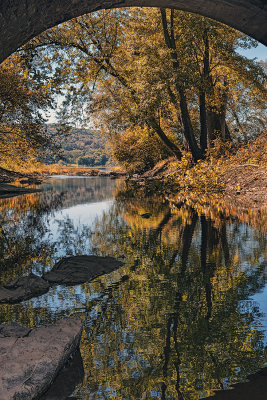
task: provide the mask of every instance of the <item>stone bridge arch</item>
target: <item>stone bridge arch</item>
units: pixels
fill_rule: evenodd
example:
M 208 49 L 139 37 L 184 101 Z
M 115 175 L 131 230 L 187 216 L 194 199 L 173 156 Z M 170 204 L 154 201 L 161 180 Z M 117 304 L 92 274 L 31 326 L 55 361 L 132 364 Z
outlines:
M 108 8 L 136 6 L 154 6 L 174 8 L 200 14 L 209 17 L 233 27 L 241 31 L 267 45 L 267 0 L 0 0 L 0 63 L 20 46 L 43 31 L 62 22 L 81 15 L 87 13 L 101 9 Z

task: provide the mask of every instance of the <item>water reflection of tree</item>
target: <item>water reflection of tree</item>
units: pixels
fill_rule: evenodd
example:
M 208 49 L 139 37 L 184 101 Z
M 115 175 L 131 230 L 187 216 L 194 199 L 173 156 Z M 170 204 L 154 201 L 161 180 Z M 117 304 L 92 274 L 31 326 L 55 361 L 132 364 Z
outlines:
M 98 178 L 87 179 L 77 179 L 75 184 L 73 179 L 56 181 L 59 186 L 50 191 L 0 200 L 0 284 L 4 284 L 31 271 L 41 274 L 63 256 L 88 253 L 88 226 L 75 227 L 72 221 L 68 218 L 55 219 L 56 212 L 71 205 L 94 201 L 100 201 L 112 197 L 112 192 L 117 183 L 111 180 Z M 75 299 L 75 289 L 71 287 L 64 294 L 59 290 L 53 289 L 46 295 L 39 299 L 31 300 L 23 304 L 13 305 L 0 305 L 0 322 L 7 322 L 16 321 L 31 327 L 56 320 L 73 314 L 71 307 L 75 301 L 69 301 L 69 305 L 61 307 L 53 306 L 55 302 L 62 304 L 70 299 Z M 83 287 L 83 291 L 90 291 L 90 287 Z M 51 223 L 54 233 L 51 232 Z M 103 286 L 99 290 L 103 290 Z
M 83 243 L 84 238 L 88 234 L 85 227 L 75 228 L 70 219 L 56 221 L 58 230 L 57 238 L 49 236 L 50 232 L 49 222 L 54 219 L 55 211 L 75 205 L 104 200 L 112 197 L 112 192 L 118 183 L 106 178 L 95 177 L 97 178 L 61 179 L 52 179 L 53 191 L 31 194 L 10 199 L 0 199 L 0 284 L 6 283 L 37 266 L 38 272 L 42 273 L 44 268 L 52 264 L 56 257 L 77 254 L 88 251 L 88 243 Z M 47 188 L 51 188 L 51 183 L 47 183 Z
M 155 398 L 162 399 L 194 399 L 211 394 L 214 389 L 228 388 L 234 383 L 245 379 L 247 375 L 261 366 L 265 360 L 265 351 L 263 343 L 263 334 L 259 326 L 260 315 L 257 305 L 247 300 L 248 296 L 258 291 L 264 284 L 264 266 L 257 261 L 263 251 L 261 236 L 253 230 L 223 221 L 218 228 L 203 216 L 199 217 L 192 208 L 182 207 L 177 211 L 170 210 L 167 204 L 159 206 L 151 197 L 144 201 L 120 198 L 116 205 L 95 224 L 91 239 L 97 252 L 112 255 L 124 254 L 131 266 L 128 280 L 111 294 L 114 298 L 105 304 L 104 313 L 99 309 L 99 316 L 91 328 L 89 337 L 84 339 L 83 354 L 87 372 L 87 383 L 91 394 L 84 398 L 97 399 L 116 393 L 118 399 Z M 239 237 L 245 235 L 254 245 L 244 253 Z M 145 207 L 146 212 L 152 211 L 154 219 L 145 221 L 139 216 Z
M 27 205 L 14 211 L 1 208 L 1 234 L 9 239 L 1 247 L 3 281 L 11 277 L 14 271 L 14 277 L 31 268 L 34 263 L 50 263 L 57 253 L 56 247 L 63 247 L 66 255 L 94 252 L 103 255 L 124 256 L 126 265 L 116 281 L 107 276 L 81 287 L 84 298 L 83 303 L 76 297 L 75 288 L 70 287 L 60 293 L 62 302 L 70 302 L 71 306 L 65 309 L 51 308 L 55 294 L 52 292 L 36 301 L 14 306 L 0 306 L 0 319 L 6 321 L 17 320 L 29 326 L 33 326 L 78 313 L 84 321 L 85 327 L 81 346 L 86 376 L 84 384 L 77 389 L 77 398 L 89 399 L 112 398 L 112 391 L 118 399 L 194 399 L 211 394 L 214 389 L 229 387 L 232 383 L 242 380 L 264 362 L 265 353 L 260 326 L 260 315 L 257 305 L 246 300 L 264 285 L 264 266 L 261 262 L 264 246 L 262 235 L 245 224 L 241 225 L 224 219 L 214 222 L 198 215 L 192 206 L 179 205 L 172 210 L 168 203 L 152 191 L 145 196 L 121 191 L 113 207 L 89 228 L 76 229 L 69 218 L 60 221 L 57 239 L 52 242 L 47 236 L 47 222 L 55 209 L 62 207 L 62 198 L 58 197 L 44 199 L 43 204 L 39 194 Z M 153 213 L 150 219 L 144 219 L 140 216 L 144 212 Z M 94 300 L 87 300 L 92 293 L 101 295 Z M 8 256 L 10 245 L 13 250 Z
M 7 200 L 0 202 L 0 280 L 2 284 L 8 282 L 26 272 L 30 271 L 34 263 L 42 262 L 45 265 L 51 263 L 52 255 L 54 251 L 54 243 L 51 243 L 48 236 L 47 219 L 62 203 L 63 194 L 59 193 L 55 194 L 48 193 L 40 194 L 38 193 L 20 197 L 19 202 L 18 199 L 12 200 L 13 207 L 7 207 Z

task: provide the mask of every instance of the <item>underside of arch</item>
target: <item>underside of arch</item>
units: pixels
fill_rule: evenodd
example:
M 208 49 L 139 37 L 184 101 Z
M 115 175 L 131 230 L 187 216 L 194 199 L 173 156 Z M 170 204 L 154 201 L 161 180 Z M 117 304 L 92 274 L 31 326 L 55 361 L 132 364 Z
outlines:
M 147 0 L 35 0 L 1 0 L 0 5 L 0 63 L 19 47 L 38 34 L 51 27 L 75 17 L 101 9 L 136 6 L 149 6 L 174 8 L 195 13 L 212 18 L 233 27 L 267 45 L 267 0 Z

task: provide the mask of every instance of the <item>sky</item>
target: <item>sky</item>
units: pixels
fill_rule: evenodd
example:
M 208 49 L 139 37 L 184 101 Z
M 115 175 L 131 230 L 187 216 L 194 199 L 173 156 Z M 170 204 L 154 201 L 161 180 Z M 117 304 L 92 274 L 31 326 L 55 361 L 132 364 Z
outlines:
M 240 49 L 240 54 L 241 54 L 249 58 L 255 58 L 255 57 L 259 60 L 263 60 L 263 61 L 267 60 L 267 47 L 262 44 L 257 44 L 259 45 L 255 48 L 249 49 L 248 50 Z

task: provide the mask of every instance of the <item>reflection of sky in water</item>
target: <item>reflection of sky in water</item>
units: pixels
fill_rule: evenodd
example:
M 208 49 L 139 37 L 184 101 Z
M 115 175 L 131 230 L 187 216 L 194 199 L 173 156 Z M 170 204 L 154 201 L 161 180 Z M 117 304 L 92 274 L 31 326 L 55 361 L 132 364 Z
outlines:
M 64 286 L 58 285 L 49 289 L 50 291 L 41 296 L 23 302 L 24 305 L 36 308 L 45 306 L 45 308 L 53 313 L 64 311 L 70 312 L 71 314 L 75 314 L 76 310 L 80 312 L 86 310 L 88 305 L 92 302 L 96 302 L 100 307 L 101 303 L 101 300 L 105 300 L 105 295 L 106 289 L 112 287 L 113 284 L 119 281 L 124 271 L 124 267 L 107 275 L 104 278 L 100 277 L 97 278 L 98 281 L 103 283 L 101 290 L 96 290 L 92 282 L 85 283 L 80 285 L 72 286 Z
M 181 249 L 176 251 L 186 227 L 180 230 L 179 219 L 173 214 L 173 224 L 168 225 L 166 232 L 175 239 L 164 241 L 165 230 L 161 230 L 156 240 L 156 218 L 153 223 L 153 228 L 149 228 L 149 219 L 144 230 L 139 227 L 144 221 L 137 217 L 140 211 L 134 202 L 124 209 L 112 196 L 116 183 L 105 178 L 57 177 L 49 180 L 42 188 L 53 188 L 59 193 L 64 193 L 62 205 L 41 217 L 47 230 L 42 240 L 48 240 L 56 245 L 51 254 L 53 261 L 41 267 L 42 260 L 33 261 L 33 271 L 40 274 L 63 256 L 74 254 L 91 254 L 94 245 L 102 253 L 97 241 L 103 240 L 104 252 L 114 248 L 118 252 L 112 255 L 125 254 L 125 266 L 91 282 L 69 287 L 59 285 L 51 288 L 48 293 L 13 307 L 17 317 L 19 311 L 32 318 L 36 326 L 45 323 L 47 317 L 58 318 L 77 315 L 84 319 L 85 335 L 82 340 L 81 349 L 85 365 L 87 382 L 75 391 L 75 398 L 82 400 L 122 399 L 126 400 L 142 398 L 134 392 L 143 379 L 147 392 L 144 398 L 161 399 L 162 374 L 168 345 L 166 334 L 169 318 L 174 318 L 176 311 L 181 307 L 181 313 L 178 328 L 185 329 L 186 334 L 178 338 L 178 347 L 183 340 L 181 358 L 184 350 L 187 358 L 183 360 L 181 383 L 188 387 L 187 378 L 197 366 L 197 356 L 201 367 L 194 377 L 199 396 L 188 395 L 188 400 L 207 397 L 205 382 L 209 377 L 202 376 L 202 364 L 207 363 L 210 352 L 214 352 L 217 361 L 227 370 L 233 352 L 232 372 L 242 380 L 259 366 L 252 365 L 244 377 L 236 354 L 235 339 L 229 347 L 220 331 L 221 326 L 228 335 L 228 317 L 230 329 L 229 339 L 243 337 L 249 343 L 249 334 L 255 330 L 265 333 L 264 344 L 267 345 L 267 288 L 264 273 L 257 274 L 263 263 L 261 241 L 253 229 L 244 224 L 231 223 L 226 226 L 228 244 L 229 262 L 224 265 L 225 255 L 221 248 L 220 230 L 206 222 L 208 227 L 207 251 L 208 255 L 205 266 L 201 265 L 201 253 L 203 234 L 199 217 L 192 239 L 186 268 L 193 280 L 193 284 L 178 274 L 182 259 Z M 223 296 L 230 281 L 225 278 L 226 289 L 218 282 L 217 304 L 213 298 L 211 304 L 213 311 L 209 329 L 205 331 L 205 300 L 208 296 L 208 283 L 214 279 L 224 279 L 229 267 L 233 284 L 238 286 L 233 298 L 238 298 L 233 310 L 228 299 Z M 169 360 L 174 360 L 176 356 L 173 336 L 174 320 L 170 324 L 170 350 Z M 224 376 L 222 371 L 221 384 L 226 388 L 238 379 L 234 376 Z M 175 387 L 175 371 L 169 365 L 167 369 L 172 375 L 171 384 Z M 183 292 L 182 302 L 177 304 L 176 289 Z M 245 275 L 248 279 L 248 288 L 238 284 Z M 130 217 L 124 229 L 122 212 Z M 160 222 L 166 213 L 166 205 L 161 210 Z M 125 395 L 128 385 L 132 388 L 131 396 Z M 190 321 L 190 312 L 197 312 L 196 318 Z M 204 270 L 211 271 L 215 268 L 215 276 L 206 274 Z M 197 344 L 187 342 L 191 334 Z M 146 383 L 146 379 L 156 379 L 150 386 Z M 168 266 L 173 254 L 173 267 Z M 201 363 L 202 352 L 206 351 L 206 355 Z M 245 366 L 250 363 L 244 354 Z M 152 199 L 150 211 L 154 212 Z M 177 399 L 171 395 L 165 399 Z M 141 200 L 139 207 L 145 207 Z M 181 234 L 176 238 L 177 230 Z M 12 305 L 8 309 L 12 313 Z M 198 277 L 203 275 L 203 281 Z M 198 288 L 199 283 L 204 287 Z
M 84 176 L 78 176 L 74 175 L 70 176 L 62 175 L 51 175 L 49 178 L 49 181 L 46 183 L 49 184 L 50 182 L 49 183 L 50 180 L 52 184 L 53 182 L 53 180 L 58 179 L 70 180 L 73 179 L 84 179 Z M 86 179 L 96 179 L 92 176 L 86 177 Z
M 113 203 L 113 200 L 104 201 L 93 203 L 89 203 L 75 206 L 71 207 L 55 212 L 47 227 L 49 231 L 48 235 L 52 240 L 58 238 L 58 222 L 68 219 L 73 223 L 74 228 L 78 228 L 82 226 L 86 226 L 91 227 L 96 218 L 99 217 L 106 211 L 110 208 Z
M 260 326 L 264 328 L 265 339 L 264 342 L 265 346 L 267 346 L 267 285 L 265 285 L 263 289 L 258 293 L 257 293 L 252 296 L 251 297 L 252 301 L 254 301 L 259 305 L 260 311 L 263 314 L 260 322 Z M 267 264 L 265 269 L 266 271 L 267 274 Z
M 92 198 L 84 204 L 79 204 L 64 208 L 63 202 L 63 208 L 58 211 L 54 211 L 51 218 L 47 219 L 46 224 L 47 232 L 44 239 L 48 239 L 52 242 L 58 243 L 58 247 L 55 250 L 56 259 L 65 256 L 66 250 L 63 243 L 61 248 L 58 240 L 62 232 L 60 229 L 61 222 L 70 221 L 72 227 L 79 232 L 84 227 L 91 229 L 95 220 L 103 215 L 103 213 L 108 211 L 114 202 L 112 192 L 109 187 L 104 189 L 106 200 L 97 201 L 97 194 L 92 193 Z M 86 310 L 87 304 L 93 300 L 103 297 L 103 293 L 95 291 L 92 283 L 86 283 L 82 285 L 67 287 L 59 285 L 50 289 L 49 292 L 39 297 L 23 302 L 24 305 L 36 308 L 44 306 L 53 313 L 61 311 L 71 311 L 71 313 L 80 312 Z M 81 181 L 86 182 L 88 188 L 94 187 L 99 178 L 94 177 L 58 176 L 52 176 L 49 180 L 42 185 L 41 188 L 51 188 L 56 187 L 61 180 L 65 185 L 66 192 L 72 190 L 72 182 L 76 183 L 78 189 Z M 113 284 L 113 276 L 118 279 L 116 271 L 104 279 L 108 286 Z M 83 254 L 91 254 L 89 238 L 83 243 L 86 250 Z M 38 273 L 38 265 L 33 268 L 33 272 Z M 100 178 L 102 183 L 108 180 L 106 178 Z M 51 269 L 48 266 L 46 270 Z M 116 184 L 112 185 L 111 188 Z

